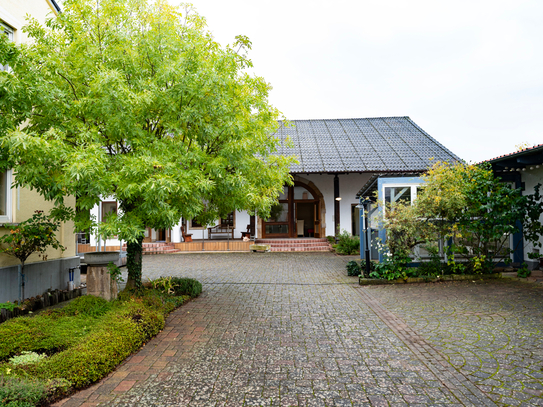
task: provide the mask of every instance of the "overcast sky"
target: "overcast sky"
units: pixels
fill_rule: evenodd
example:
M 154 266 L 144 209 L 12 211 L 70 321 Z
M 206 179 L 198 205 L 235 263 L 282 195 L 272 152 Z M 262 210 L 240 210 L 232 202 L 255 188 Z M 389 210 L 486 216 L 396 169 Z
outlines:
M 224 45 L 232 42 L 237 34 L 249 36 L 253 46 L 250 56 L 256 73 L 274 86 L 269 100 L 289 119 L 321 119 L 396 116 L 409 116 L 422 128 L 456 154 L 467 161 L 479 161 L 514 151 L 520 142 L 543 143 L 543 1 L 539 0 L 465 0 L 447 1 L 425 0 L 339 0 L 331 1 L 269 0 L 193 0 L 194 7 L 207 19 L 208 26 L 217 41 Z

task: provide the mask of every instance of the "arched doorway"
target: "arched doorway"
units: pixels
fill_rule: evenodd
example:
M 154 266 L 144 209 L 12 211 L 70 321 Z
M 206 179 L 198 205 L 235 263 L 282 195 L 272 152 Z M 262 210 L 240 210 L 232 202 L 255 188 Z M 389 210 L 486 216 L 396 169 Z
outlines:
M 263 238 L 274 238 L 317 237 L 321 237 L 321 218 L 322 194 L 315 188 L 299 181 L 295 181 L 293 186 L 284 186 L 283 192 L 279 197 L 279 203 L 272 208 L 271 215 L 269 219 L 263 221 L 262 226 Z

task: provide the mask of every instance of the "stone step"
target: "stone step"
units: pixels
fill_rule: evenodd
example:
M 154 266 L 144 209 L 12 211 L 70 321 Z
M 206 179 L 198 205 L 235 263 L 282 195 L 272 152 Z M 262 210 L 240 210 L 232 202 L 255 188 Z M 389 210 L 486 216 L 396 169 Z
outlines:
M 325 238 L 309 238 L 303 239 L 305 238 L 293 239 L 275 239 L 269 238 L 271 239 L 257 239 L 255 240 L 259 243 L 267 244 L 278 243 L 310 243 L 321 242 L 328 243 L 328 240 Z
M 278 252 L 309 251 L 330 251 L 330 246 L 328 240 L 325 238 L 312 238 L 308 239 L 257 239 L 255 244 L 266 244 L 270 246 L 270 251 Z
M 179 252 L 180 250 L 175 248 L 175 246 L 173 243 L 159 242 L 149 242 L 142 244 L 142 254 L 144 255 L 163 254 L 167 254 Z M 123 245 L 123 250 L 126 250 L 126 245 L 127 244 Z
M 328 242 L 314 242 L 308 243 L 288 242 L 281 242 L 279 243 L 264 243 L 274 247 L 285 247 L 289 246 L 294 247 L 307 247 L 320 246 L 324 246 L 328 247 L 329 246 Z M 257 243 L 260 244 L 264 244 L 260 242 L 259 242 Z
M 273 247 L 273 245 L 270 249 L 271 252 L 292 252 L 311 251 L 330 251 L 330 247 L 277 247 Z

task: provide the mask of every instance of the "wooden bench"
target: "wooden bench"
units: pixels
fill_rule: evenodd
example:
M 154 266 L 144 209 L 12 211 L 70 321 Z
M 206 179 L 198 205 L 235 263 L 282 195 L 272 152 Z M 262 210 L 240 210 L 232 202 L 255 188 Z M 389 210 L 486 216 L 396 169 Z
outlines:
M 208 229 L 208 239 L 211 239 L 212 235 L 219 235 L 228 237 L 229 234 L 232 240 L 233 238 L 234 240 L 234 228 L 227 225 L 216 225 L 218 226 L 210 227 Z
M 246 237 L 250 239 L 251 237 L 250 225 L 251 224 L 247 225 L 247 231 L 244 232 L 244 231 L 241 232 L 242 238 L 242 240 Z
M 186 235 L 184 226 L 181 226 L 181 232 L 184 242 L 192 242 L 192 234 L 187 234 Z

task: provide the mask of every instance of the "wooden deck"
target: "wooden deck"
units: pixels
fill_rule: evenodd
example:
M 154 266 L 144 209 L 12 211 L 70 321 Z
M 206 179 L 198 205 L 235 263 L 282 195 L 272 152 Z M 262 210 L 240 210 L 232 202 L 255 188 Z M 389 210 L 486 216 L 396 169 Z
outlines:
M 205 239 L 203 246 L 203 251 L 249 251 L 249 246 L 255 242 L 250 241 L 246 242 L 239 239 L 228 241 L 224 239 L 218 240 L 211 240 Z M 179 251 L 186 252 L 191 252 L 202 251 L 202 240 L 194 240 L 189 243 L 172 243 L 173 247 Z M 79 253 L 96 252 L 96 246 L 92 246 L 89 244 L 78 244 L 77 252 Z M 107 246 L 105 251 L 119 251 L 119 246 Z M 153 252 L 152 248 L 149 248 L 145 254 L 158 254 L 159 252 Z M 144 245 L 152 246 L 154 244 L 148 243 Z M 123 250 L 127 250 L 125 246 Z
M 255 242 L 249 241 L 245 242 L 241 240 L 230 240 L 229 242 L 226 240 L 209 240 L 205 239 L 202 246 L 202 240 L 194 240 L 189 243 L 174 243 L 175 248 L 181 251 L 202 251 L 202 247 L 204 251 L 249 251 L 249 246 Z

